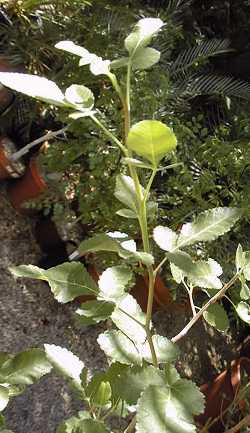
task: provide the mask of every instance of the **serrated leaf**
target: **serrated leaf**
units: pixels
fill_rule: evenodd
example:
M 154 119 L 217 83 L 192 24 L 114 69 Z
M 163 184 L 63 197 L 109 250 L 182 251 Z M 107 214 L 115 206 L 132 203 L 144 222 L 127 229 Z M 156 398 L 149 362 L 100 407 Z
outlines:
M 202 395 L 196 386 L 190 381 L 180 379 L 170 387 L 171 386 L 148 386 L 139 400 L 137 414 L 137 418 L 136 433 L 142 433 L 195 433 L 196 429 L 192 414 L 198 414 L 202 410 L 204 405 Z
M 73 417 L 61 424 L 56 431 L 56 433 L 111 433 L 105 426 L 101 421 L 97 421 L 92 419 L 83 419 L 75 417 Z
M 2 412 L 5 408 L 7 405 L 9 401 L 9 395 L 8 388 L 5 386 L 0 385 L 0 412 Z
M 0 72 L 0 82 L 5 86 L 29 96 L 51 104 L 61 106 L 65 105 L 63 93 L 55 83 L 45 78 L 29 74 Z
M 84 364 L 78 357 L 68 350 L 59 346 L 47 344 L 44 344 L 45 350 L 48 359 L 55 369 L 64 376 L 74 381 L 77 385 L 81 385 L 81 373 L 84 367 Z
M 96 373 L 92 378 L 85 390 L 87 398 L 89 398 L 91 405 L 98 406 L 98 407 L 103 406 L 105 406 L 110 401 L 112 392 L 111 391 L 111 386 L 109 382 L 106 378 L 106 374 L 104 373 Z
M 148 48 L 142 48 L 136 51 L 136 52 L 133 57 L 132 62 L 132 69 L 137 70 L 142 70 L 147 69 L 151 67 L 155 64 L 159 62 L 161 54 L 157 49 L 152 48 L 146 47 Z
M 224 234 L 230 230 L 234 224 L 238 221 L 242 214 L 241 209 L 235 208 L 219 207 L 203 212 L 191 223 L 184 224 L 178 239 L 178 248 L 194 244 L 198 242 L 205 241 L 211 241 Z
M 129 149 L 133 151 L 137 154 L 149 160 L 152 165 L 156 168 L 161 160 L 166 154 L 175 149 L 177 145 L 177 141 L 175 136 L 172 130 L 160 121 L 154 120 L 144 120 L 133 125 L 129 132 L 127 141 L 127 145 Z
M 156 368 L 152 366 L 143 366 L 141 367 L 135 366 L 128 368 L 118 377 L 116 384 L 118 393 L 121 399 L 126 401 L 128 404 L 132 405 L 136 404 L 142 392 L 150 385 L 156 385 L 164 386 L 165 384 L 164 376 L 163 372 Z
M 7 383 L 13 385 L 30 385 L 32 384 L 46 374 L 50 372 L 52 368 L 43 350 L 37 349 L 30 349 L 25 351 L 21 352 L 14 356 L 10 356 L 8 360 L 1 366 L 0 371 L 1 383 Z
M 198 261 L 194 262 L 189 254 L 182 251 L 177 251 L 174 253 L 167 253 L 167 256 L 170 261 L 181 270 L 182 275 L 187 277 L 192 284 L 202 288 L 213 288 L 218 290 L 222 287 L 222 283 L 218 277 L 222 274 L 222 268 L 216 261 L 212 259 L 208 259 L 208 261 Z
M 123 208 L 119 210 L 115 213 L 118 215 L 128 219 L 137 219 L 137 216 L 134 211 L 130 209 Z
M 94 301 L 88 301 L 83 303 L 80 308 L 76 310 L 76 314 L 78 315 L 78 322 L 82 325 L 86 325 L 95 324 L 108 319 L 111 315 L 115 307 L 115 305 L 114 304 L 110 302 L 97 300 L 98 301 L 92 300 Z
M 144 328 L 146 321 L 146 315 L 142 311 L 135 298 L 129 294 L 123 296 L 117 303 L 116 307 L 114 311 L 111 316 L 111 318 L 115 325 L 128 337 L 135 343 L 144 343 L 147 337 L 146 332 Z
M 229 326 L 229 321 L 226 313 L 224 309 L 220 304 L 216 303 L 209 306 L 208 308 L 203 314 L 204 319 L 212 326 L 216 328 L 217 330 L 221 331 L 225 331 Z
M 250 325 L 250 305 L 245 302 L 241 301 L 243 302 L 238 303 L 238 305 L 236 307 L 236 311 L 240 318 L 245 322 Z
M 116 178 L 115 196 L 120 202 L 124 204 L 130 209 L 137 213 L 137 206 L 138 208 L 137 200 L 137 196 L 134 183 L 132 178 L 130 176 L 122 175 L 118 175 Z M 140 188 L 142 196 L 144 194 L 144 190 L 141 185 Z
M 128 338 L 120 331 L 107 331 L 104 333 L 99 335 L 98 340 L 97 338 L 98 343 L 103 351 L 105 352 L 106 356 L 110 358 L 114 361 L 120 362 L 124 364 L 129 364 L 127 365 L 134 364 L 141 365 L 142 359 L 139 352 L 132 341 Z
M 177 243 L 178 235 L 174 231 L 167 227 L 161 226 L 156 226 L 153 232 L 153 237 L 156 243 L 159 247 L 165 251 L 167 251 L 171 252 L 176 247 Z
M 94 104 L 94 96 L 91 90 L 85 86 L 83 85 L 78 85 L 74 84 L 72 85 L 66 89 L 65 96 L 66 100 L 71 104 L 79 106 L 81 109 L 90 110 L 93 108 Z
M 165 337 L 158 335 L 154 335 L 153 334 L 152 339 L 154 346 L 157 359 L 159 363 L 166 363 L 175 361 L 179 354 L 179 350 L 177 346 Z M 150 349 L 149 343 L 147 342 L 146 341 L 142 347 L 142 351 L 141 352 L 142 356 L 147 362 L 152 363 L 153 363 L 152 356 Z
M 32 278 L 47 281 L 57 302 L 65 303 L 70 301 L 81 295 L 97 295 L 98 287 L 81 263 L 72 262 L 70 263 L 64 263 L 48 270 L 43 269 L 32 265 L 23 265 L 10 268 L 10 270 L 15 276 L 20 277 Z
M 125 47 L 130 54 L 130 56 L 135 55 L 136 51 L 147 46 L 151 41 L 152 37 L 159 31 L 164 24 L 161 19 L 157 18 L 145 18 L 138 21 L 134 28 L 133 32 L 125 39 Z
M 118 299 L 123 295 L 124 295 L 125 289 L 132 278 L 132 273 L 130 269 L 126 266 L 120 265 L 121 266 L 116 266 L 108 268 L 101 275 L 98 283 L 100 291 L 98 295 L 99 299 L 104 299 L 108 301 L 112 301 L 114 302 Z

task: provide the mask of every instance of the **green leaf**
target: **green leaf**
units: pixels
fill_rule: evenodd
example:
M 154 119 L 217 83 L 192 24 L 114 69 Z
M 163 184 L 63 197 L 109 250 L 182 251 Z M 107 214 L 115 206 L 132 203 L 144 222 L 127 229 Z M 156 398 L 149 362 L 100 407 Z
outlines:
M 44 351 L 37 349 L 30 349 L 25 351 L 21 352 L 14 356 L 9 356 L 8 360 L 1 366 L 0 371 L 0 377 L 2 383 L 7 383 L 13 385 L 30 385 L 32 384 L 46 374 L 50 372 L 52 368 L 45 355 Z
M 178 236 L 174 231 L 167 227 L 159 226 L 158 226 L 154 229 L 153 233 L 153 237 L 157 245 L 162 249 L 170 252 L 176 248 Z
M 208 259 L 208 261 L 198 261 L 194 262 L 189 254 L 181 251 L 177 251 L 174 253 L 167 253 L 167 256 L 170 261 L 181 270 L 182 275 L 187 277 L 192 284 L 202 288 L 213 288 L 218 290 L 222 287 L 222 283 L 218 277 L 222 274 L 222 268 L 216 261 L 212 259 Z
M 9 267 L 10 272 L 16 277 L 31 278 L 44 280 L 45 278 L 43 272 L 44 270 L 36 266 L 32 265 L 19 265 L 21 266 L 17 266 Z
M 161 19 L 157 18 L 145 18 L 138 21 L 134 28 L 133 32 L 125 39 L 125 47 L 131 56 L 135 54 L 137 50 L 146 47 L 150 43 L 152 38 L 161 28 L 164 24 Z
M 8 87 L 15 91 L 23 93 L 29 96 L 54 105 L 63 106 L 65 105 L 63 93 L 55 83 L 43 77 L 40 77 L 35 75 L 19 73 L 14 73 L 0 72 L 0 81 L 3 85 Z
M 108 319 L 111 315 L 115 307 L 113 303 L 105 301 L 94 300 L 92 301 L 88 301 L 83 303 L 80 308 L 76 310 L 76 314 L 78 315 L 78 322 L 82 325 L 86 325 L 95 324 Z
M 91 110 L 86 110 L 85 112 L 81 112 L 81 111 L 74 112 L 69 114 L 68 117 L 72 119 L 77 120 L 81 118 L 87 117 L 93 115 L 95 112 Z
M 244 266 L 243 273 L 246 280 L 250 281 L 250 252 L 248 251 L 247 251 L 243 253 L 244 261 Z
M 118 175 L 116 178 L 116 183 L 115 192 L 114 194 L 117 199 L 124 204 L 130 209 L 137 213 L 137 209 L 138 205 L 137 202 L 137 197 L 134 183 L 133 179 L 129 176 L 123 175 Z M 144 194 L 144 190 L 141 185 L 140 188 L 142 196 Z
M 98 343 L 103 351 L 105 352 L 106 356 L 112 359 L 112 361 L 117 361 L 128 365 L 132 364 L 136 364 L 141 365 L 142 359 L 139 352 L 131 340 L 124 335 L 121 331 L 107 331 L 104 333 L 99 335 L 98 340 L 97 338 Z
M 92 378 L 85 391 L 87 397 L 90 401 L 92 405 L 100 407 L 101 406 L 105 406 L 111 399 L 112 392 L 111 390 L 111 386 L 109 382 L 106 378 L 106 374 L 104 373 L 96 373 Z
M 245 280 L 244 276 L 243 278 L 240 278 L 241 282 L 240 298 L 243 300 L 246 300 L 250 299 L 250 289 L 246 283 Z
M 236 307 L 236 311 L 240 318 L 245 322 L 250 325 L 250 305 L 245 302 L 240 302 Z
M 65 40 L 66 41 L 61 41 L 54 46 L 59 49 L 78 56 L 84 59 L 85 59 L 86 64 L 90 64 L 93 59 L 95 56 L 95 54 L 91 54 L 88 50 L 78 45 L 71 41 Z
M 222 207 L 218 207 L 204 212 L 199 215 L 194 222 L 185 224 L 183 226 L 180 235 L 178 239 L 178 248 L 180 248 L 187 245 L 191 245 L 203 241 L 211 241 L 224 234 L 229 231 L 234 224 L 238 221 L 242 214 L 241 209 L 235 208 Z
M 61 424 L 56 431 L 56 433 L 111 433 L 110 431 L 106 429 L 105 425 L 100 421 L 101 422 L 91 419 L 83 419 L 75 417 L 73 417 Z
M 235 261 L 237 272 L 244 267 L 245 263 L 244 255 L 243 250 L 241 244 L 239 244 L 237 248 L 236 254 Z
M 127 66 L 129 59 L 128 57 L 122 57 L 112 61 L 110 65 L 111 69 L 119 69 L 119 68 Z
M 137 154 L 145 158 L 150 161 L 155 168 L 157 167 L 161 159 L 166 156 L 166 154 L 175 149 L 177 144 L 177 141 L 175 136 L 171 129 L 161 122 L 156 120 L 144 120 L 133 125 L 129 132 L 128 137 L 127 144 L 128 148 L 135 152 Z
M 180 284 L 182 281 L 184 277 L 184 275 L 180 268 L 177 267 L 174 263 L 170 263 L 170 268 L 172 276 L 174 280 L 177 284 Z
M 126 401 L 128 404 L 132 405 L 136 404 L 141 394 L 148 386 L 153 385 L 158 386 L 156 385 L 164 386 L 165 384 L 164 376 L 163 372 L 156 368 L 152 366 L 144 366 L 140 367 L 138 366 L 134 366 L 127 369 L 121 374 L 119 376 L 116 383 L 117 390 L 119 395 L 121 399 Z
M 114 311 L 111 316 L 111 318 L 115 325 L 128 337 L 135 343 L 143 344 L 147 337 L 146 332 L 144 328 L 146 321 L 146 315 L 142 312 L 141 308 L 138 304 L 134 297 L 129 294 L 125 294 L 122 299 L 117 302 L 116 307 Z
M 121 161 L 123 163 L 127 165 L 131 164 L 132 165 L 139 168 L 143 168 L 150 169 L 152 170 L 152 166 L 144 162 L 134 158 L 124 157 L 123 157 Z
M 226 313 L 224 309 L 220 304 L 216 303 L 209 306 L 208 308 L 203 314 L 204 319 L 212 326 L 216 328 L 217 330 L 222 331 L 226 331 L 226 330 L 229 326 L 229 321 Z
M 47 344 L 44 345 L 47 357 L 50 362 L 57 371 L 67 378 L 73 380 L 77 385 L 81 385 L 81 373 L 84 367 L 84 364 L 78 357 L 68 350 L 59 346 Z
M 200 406 L 202 398 L 198 390 L 193 385 L 193 384 L 183 380 L 180 384 L 176 384 L 172 387 L 160 386 L 148 386 L 139 400 L 137 415 L 137 425 L 136 429 L 137 433 L 190 433 L 195 433 L 196 429 L 194 421 L 193 422 L 192 412 L 196 412 L 195 402 L 197 401 Z M 192 407 L 192 411 L 190 411 L 190 400 L 193 404 Z
M 132 63 L 132 69 L 137 70 L 142 70 L 147 69 L 151 67 L 155 64 L 159 62 L 161 54 L 157 49 L 152 48 L 146 47 L 148 48 L 142 48 L 136 51 L 135 55 L 133 56 Z
M 5 408 L 7 405 L 9 401 L 9 395 L 8 388 L 5 386 L 0 385 L 0 412 L 2 412 Z M 1 432 L 3 431 L 1 430 L 0 430 Z
M 137 216 L 134 211 L 133 211 L 129 209 L 123 208 L 119 210 L 116 213 L 116 214 L 125 218 L 131 219 L 129 218 L 136 219 L 137 219 Z
M 83 109 L 90 110 L 93 108 L 94 104 L 94 96 L 91 90 L 90 89 L 83 85 L 78 85 L 74 84 L 72 85 L 66 89 L 65 96 L 66 100 L 71 104 L 76 105 Z
M 78 247 L 78 251 L 81 253 L 85 253 L 103 251 L 117 252 L 118 254 L 120 247 L 120 245 L 116 238 L 111 237 L 107 234 L 98 234 L 96 235 L 95 235 L 91 238 L 87 239 L 80 243 Z M 123 238 L 127 239 L 128 237 L 125 233 Z
M 152 338 L 157 358 L 158 362 L 161 363 L 166 363 L 175 361 L 179 354 L 179 350 L 177 346 L 165 337 L 158 335 L 153 335 Z M 142 356 L 147 362 L 152 363 L 153 363 L 152 356 L 150 349 L 149 343 L 147 342 L 146 341 L 142 347 Z
M 100 289 L 99 296 L 98 294 L 99 299 L 103 299 L 114 302 L 121 297 L 124 293 L 125 289 L 132 278 L 132 272 L 127 266 L 121 265 L 120 266 L 116 266 L 108 268 L 104 271 L 100 277 L 98 284 Z

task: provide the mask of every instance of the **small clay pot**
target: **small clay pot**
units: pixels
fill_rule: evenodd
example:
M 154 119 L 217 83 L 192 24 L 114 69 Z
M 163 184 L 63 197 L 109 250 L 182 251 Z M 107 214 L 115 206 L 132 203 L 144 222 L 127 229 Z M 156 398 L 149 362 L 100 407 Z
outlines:
M 10 201 L 13 207 L 18 211 L 22 213 L 25 212 L 25 205 L 28 201 L 36 198 L 46 190 L 48 186 L 39 170 L 37 162 L 36 157 L 32 157 L 29 162 L 28 166 L 23 177 L 19 180 L 9 186 L 8 191 Z
M 25 168 L 23 164 L 19 161 L 15 161 L 17 162 L 11 160 L 11 155 L 17 150 L 14 143 L 7 137 L 0 137 L 0 179 L 15 178 L 17 178 L 21 176 L 24 172 Z

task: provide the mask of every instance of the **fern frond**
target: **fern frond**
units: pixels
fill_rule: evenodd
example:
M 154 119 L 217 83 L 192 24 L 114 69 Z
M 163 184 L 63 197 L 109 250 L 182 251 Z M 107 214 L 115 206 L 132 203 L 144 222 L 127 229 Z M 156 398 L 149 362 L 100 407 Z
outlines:
M 233 77 L 216 75 L 214 74 L 209 74 L 205 75 L 200 75 L 192 76 L 187 82 L 183 82 L 177 90 L 179 94 L 181 93 L 183 97 L 192 97 L 203 94 L 215 94 L 227 96 L 233 96 L 245 99 L 250 101 L 250 83 Z M 180 91 L 182 87 L 183 91 Z
M 189 48 L 185 50 L 180 53 L 172 64 L 168 68 L 168 72 L 173 75 L 177 74 L 185 71 L 197 62 L 204 59 L 220 54 L 232 51 L 234 50 L 230 46 L 230 39 L 211 39 L 209 40 L 203 40 L 199 45 Z

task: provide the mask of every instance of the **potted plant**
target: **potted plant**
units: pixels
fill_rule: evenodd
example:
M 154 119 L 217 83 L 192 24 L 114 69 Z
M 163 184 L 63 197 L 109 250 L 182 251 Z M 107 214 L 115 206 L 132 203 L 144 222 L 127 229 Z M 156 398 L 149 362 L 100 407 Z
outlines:
M 12 140 L 7 137 L 1 135 L 0 140 L 0 179 L 12 178 L 16 178 L 21 176 L 24 172 L 25 168 L 23 163 L 19 160 L 15 161 L 11 159 L 11 157 L 16 150 L 15 144 L 14 144 Z

